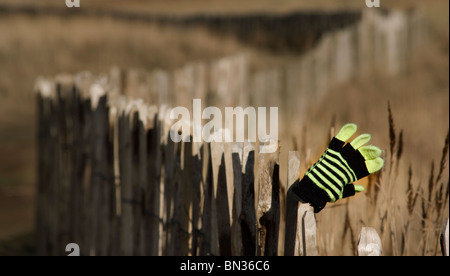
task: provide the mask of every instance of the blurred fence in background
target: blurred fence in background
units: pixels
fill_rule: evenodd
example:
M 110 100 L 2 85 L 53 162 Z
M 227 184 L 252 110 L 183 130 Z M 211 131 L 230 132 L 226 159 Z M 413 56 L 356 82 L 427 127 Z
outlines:
M 412 53 L 423 45 L 427 35 L 426 23 L 422 15 L 415 11 L 389 11 L 379 12 L 371 9 L 361 12 L 358 21 L 353 13 L 354 24 L 343 24 L 342 28 L 327 32 L 322 30 L 314 41 L 314 45 L 289 61 L 277 67 L 256 71 L 251 69 L 251 59 L 244 53 L 218 59 L 210 63 L 198 62 L 187 64 L 183 67 L 172 71 L 156 70 L 149 72 L 141 70 L 117 71 L 112 73 L 119 89 L 131 98 L 141 98 L 145 101 L 156 105 L 183 106 L 190 108 L 193 98 L 200 98 L 206 106 L 211 105 L 220 107 L 231 106 L 277 106 L 282 111 L 282 119 L 294 117 L 301 120 L 308 110 L 307 106 L 318 102 L 334 87 L 347 82 L 371 77 L 381 73 L 390 76 L 396 76 L 406 72 Z M 228 26 L 227 20 L 217 20 Z M 248 26 L 256 26 L 265 25 L 255 23 Z M 301 39 L 308 39 L 307 32 Z M 198 24 L 204 21 L 192 20 Z M 305 26 L 296 26 L 301 29 Z M 251 27 L 248 32 L 252 33 Z

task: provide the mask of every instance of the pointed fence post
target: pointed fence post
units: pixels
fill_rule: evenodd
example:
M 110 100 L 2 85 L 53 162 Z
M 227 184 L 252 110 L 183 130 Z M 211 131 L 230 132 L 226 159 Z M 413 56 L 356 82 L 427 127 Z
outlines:
M 256 252 L 256 220 L 255 201 L 254 178 L 255 149 L 255 146 L 250 142 L 244 142 L 243 148 L 242 165 L 242 205 L 241 213 L 239 216 L 239 220 L 241 228 L 241 233 L 243 241 L 243 255 L 248 256 L 254 256 Z
M 132 193 L 132 159 L 131 136 L 131 130 L 129 114 L 126 114 L 122 109 L 118 120 L 119 132 L 119 161 L 120 169 L 119 167 L 120 179 L 121 208 L 120 225 L 120 250 L 119 254 L 122 255 L 131 256 L 133 252 L 133 228 L 132 224 L 133 212 L 131 203 Z
M 278 241 L 280 214 L 279 184 L 279 141 L 267 140 L 261 147 L 259 158 L 259 187 L 257 211 L 256 215 L 257 227 L 257 256 L 273 256 L 277 255 L 278 247 Z
M 294 256 L 296 234 L 297 228 L 297 220 L 298 204 L 299 206 L 298 200 L 288 193 L 286 199 L 286 212 L 285 235 L 285 241 L 284 252 L 285 256 Z M 298 151 L 289 151 L 288 156 L 287 186 L 287 190 L 289 190 L 289 187 L 297 181 L 299 177 L 300 163 L 300 155 Z
M 357 253 L 358 256 L 381 256 L 382 254 L 382 247 L 381 240 L 375 229 L 370 227 L 362 227 L 358 240 Z
M 443 256 L 449 256 L 449 219 L 447 219 L 444 224 L 442 230 L 440 238 L 441 248 Z
M 297 218 L 297 232 L 295 244 L 295 256 L 318 256 L 318 250 L 316 232 L 316 222 L 312 206 L 306 203 L 299 203 Z
M 212 241 L 211 253 L 215 255 L 218 254 L 227 256 L 231 255 L 231 247 L 230 214 L 231 203 L 229 201 L 229 196 L 227 184 L 226 167 L 225 163 L 226 159 L 225 154 L 227 153 L 225 142 L 216 142 L 219 136 L 217 135 L 222 135 L 222 140 L 225 136 L 225 130 L 222 129 L 213 134 L 217 137 L 211 143 L 211 154 L 213 178 L 213 192 L 211 209 L 212 211 L 212 230 L 211 237 Z M 216 240 L 218 240 L 218 249 L 216 246 Z
M 204 147 L 203 143 L 199 142 L 192 142 L 192 173 L 191 177 L 192 181 L 191 193 L 192 209 L 192 241 L 190 249 L 192 256 L 198 256 L 200 253 L 201 243 L 202 235 L 201 237 L 202 219 L 203 210 L 202 208 L 205 198 L 204 192 L 203 169 Z
M 244 241 L 242 238 L 242 230 L 240 226 L 240 222 L 239 218 L 242 212 L 242 205 L 243 201 L 242 196 L 242 164 L 243 144 L 237 142 L 232 144 L 232 151 L 231 149 L 232 157 L 233 179 L 234 191 L 234 195 L 232 198 L 232 221 L 231 226 L 232 248 L 232 255 L 243 256 L 243 245 Z

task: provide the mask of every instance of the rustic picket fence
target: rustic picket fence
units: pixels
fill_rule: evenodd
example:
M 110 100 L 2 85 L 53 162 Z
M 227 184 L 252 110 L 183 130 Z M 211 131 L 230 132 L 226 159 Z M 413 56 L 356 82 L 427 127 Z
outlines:
M 44 255 L 61 255 L 67 244 L 77 243 L 82 255 L 254 255 L 266 256 L 279 255 L 279 231 L 285 231 L 285 255 L 318 255 L 315 228 L 315 221 L 312 209 L 308 204 L 288 203 L 285 229 L 280 229 L 280 206 L 287 203 L 280 201 L 279 157 L 280 149 L 277 141 L 266 141 L 257 153 L 254 143 L 185 142 L 175 143 L 169 138 L 171 128 L 163 109 L 147 105 L 142 101 L 126 99 L 113 93 L 107 93 L 99 83 L 87 83 L 88 78 L 64 76 L 54 80 L 39 80 L 37 85 L 38 146 L 37 229 L 38 253 Z M 288 183 L 292 185 L 298 178 L 300 163 L 299 152 L 293 151 L 289 153 Z M 277 147 L 273 153 L 263 153 L 263 147 Z
M 279 236 L 281 230 L 284 234 L 284 255 L 318 255 L 315 218 L 311 206 L 296 201 L 288 196 L 280 196 L 279 157 L 280 150 L 277 141 L 265 141 L 257 152 L 254 143 L 184 142 L 174 143 L 170 138 L 170 125 L 161 109 L 133 100 L 129 101 L 105 92 L 98 83 L 89 85 L 81 79 L 75 80 L 66 76 L 55 81 L 41 80 L 37 83 L 38 147 L 37 223 L 37 247 L 39 255 L 62 255 L 67 244 L 77 243 L 82 255 L 248 255 L 269 256 L 278 255 L 280 251 Z M 381 240 L 374 229 L 362 227 L 358 244 L 358 255 L 382 255 Z M 287 187 L 298 180 L 300 165 L 299 151 L 290 151 L 288 155 Z M 444 256 L 448 254 L 448 220 L 443 229 L 441 243 Z M 281 204 L 286 204 L 285 222 L 280 223 Z M 263 147 L 277 147 L 273 153 L 263 153 Z

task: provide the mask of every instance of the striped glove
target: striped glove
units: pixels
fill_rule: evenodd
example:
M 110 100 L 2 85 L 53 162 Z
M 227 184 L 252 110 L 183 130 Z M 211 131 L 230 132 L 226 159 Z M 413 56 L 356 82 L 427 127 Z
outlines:
M 308 170 L 300 181 L 295 183 L 289 188 L 289 192 L 295 194 L 303 202 L 310 203 L 316 213 L 322 210 L 325 206 L 327 202 L 334 202 L 339 199 L 354 195 L 359 192 L 363 191 L 364 187 L 360 185 L 354 185 L 351 183 L 381 169 L 384 165 L 384 161 L 380 156 L 382 151 L 377 147 L 372 145 L 364 146 L 372 137 L 368 134 L 363 134 L 354 139 L 351 143 L 344 144 L 356 131 L 358 127 L 354 124 L 346 124 L 331 141 L 328 147 L 320 159 L 312 166 Z

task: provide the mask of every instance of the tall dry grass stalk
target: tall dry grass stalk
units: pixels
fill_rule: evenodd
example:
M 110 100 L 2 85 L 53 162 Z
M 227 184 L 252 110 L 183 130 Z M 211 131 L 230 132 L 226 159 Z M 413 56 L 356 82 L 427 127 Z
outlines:
M 421 244 L 423 244 L 422 253 L 424 255 L 437 255 L 439 251 L 438 249 L 441 226 L 444 220 L 445 220 L 444 213 L 446 206 L 448 211 L 449 185 L 449 180 L 445 183 L 441 181 L 446 165 L 449 147 L 449 132 L 448 132 L 445 140 L 439 165 L 439 170 L 437 176 L 434 178 L 434 161 L 432 161 L 428 186 L 427 197 L 424 193 L 421 198 L 422 200 L 422 225 L 423 227 Z
M 405 148 L 403 130 L 396 130 L 394 115 L 390 102 L 387 103 L 388 119 L 389 152 L 384 153 L 386 162 L 384 168 L 378 172 L 368 177 L 366 193 L 366 218 L 363 223 L 375 226 L 383 242 L 383 250 L 386 255 L 439 255 L 439 237 L 442 224 L 447 218 L 448 214 L 449 188 L 449 180 L 443 182 L 449 147 L 449 133 L 447 133 L 438 169 L 436 174 L 435 162 L 431 161 L 430 173 L 427 181 L 420 181 L 414 180 L 414 169 L 410 163 L 406 173 L 401 170 L 401 163 L 404 151 L 409 149 Z M 413 241 L 420 240 L 419 248 Z M 352 229 L 346 225 L 345 229 Z M 416 210 L 419 205 L 421 210 Z
M 392 108 L 388 101 L 389 151 L 385 166 L 380 172 L 369 177 L 366 195 L 367 203 L 366 207 L 369 220 L 372 224 L 378 224 L 378 231 L 383 242 L 383 251 L 388 255 L 439 255 L 439 239 L 442 223 L 447 219 L 445 210 L 448 210 L 449 192 L 449 180 L 443 181 L 449 149 L 449 133 L 447 132 L 437 174 L 434 159 L 431 163 L 428 180 L 424 186 L 420 183 L 414 183 L 412 164 L 408 165 L 407 178 L 398 178 L 401 173 L 399 165 L 404 151 L 403 129 L 397 133 Z M 402 187 L 401 183 L 398 183 L 398 179 L 407 179 L 405 192 L 396 191 L 396 187 Z M 419 248 L 411 242 L 418 239 L 420 240 Z M 415 210 L 419 202 L 420 211 Z M 378 198 L 381 193 L 382 199 Z
M 396 131 L 393 113 L 391 107 L 389 100 L 387 105 L 388 111 L 389 139 L 390 148 L 389 155 L 390 156 L 387 168 L 385 167 L 388 171 L 387 183 L 381 186 L 381 189 L 385 198 L 386 205 L 385 206 L 385 211 L 383 216 L 388 224 L 386 228 L 388 231 L 390 239 L 390 248 L 394 256 L 399 254 L 397 245 L 398 243 L 396 219 L 397 207 L 398 202 L 394 197 L 395 193 L 396 181 L 398 173 L 397 169 L 398 167 L 403 149 L 403 132 L 401 129 L 399 136 L 402 139 L 397 139 Z M 386 236 L 387 230 L 382 232 L 382 241 Z
M 409 254 L 409 249 L 407 246 L 410 241 L 408 233 L 410 228 L 411 221 L 413 217 L 415 207 L 417 200 L 419 194 L 413 182 L 412 177 L 413 176 L 411 163 L 408 168 L 408 176 L 406 196 L 407 196 L 407 218 L 403 225 L 401 236 L 400 255 L 404 256 Z
M 405 130 L 396 128 L 394 112 L 392 106 L 388 102 L 388 145 L 380 147 L 389 149 L 382 153 L 386 163 L 382 170 L 369 176 L 366 181 L 366 189 L 362 196 L 363 201 L 358 203 L 357 199 L 346 199 L 326 207 L 329 212 L 325 211 L 317 216 L 318 222 L 319 242 L 321 254 L 339 255 L 351 252 L 356 252 L 358 230 L 363 226 L 374 227 L 382 240 L 384 255 L 402 256 L 417 255 L 438 255 L 440 251 L 439 244 L 440 230 L 448 215 L 449 189 L 449 180 L 444 181 L 449 147 L 449 133 L 447 133 L 438 168 L 435 167 L 435 161 L 431 162 L 430 173 L 426 180 L 420 180 L 420 175 L 411 163 L 404 166 L 405 157 L 412 149 L 405 144 Z M 365 203 L 364 209 L 358 217 L 359 210 L 354 206 L 360 206 Z M 330 127 L 330 135 L 334 133 L 334 121 Z M 322 230 L 332 225 L 334 230 Z M 299 147 L 305 152 L 307 148 L 303 145 Z

